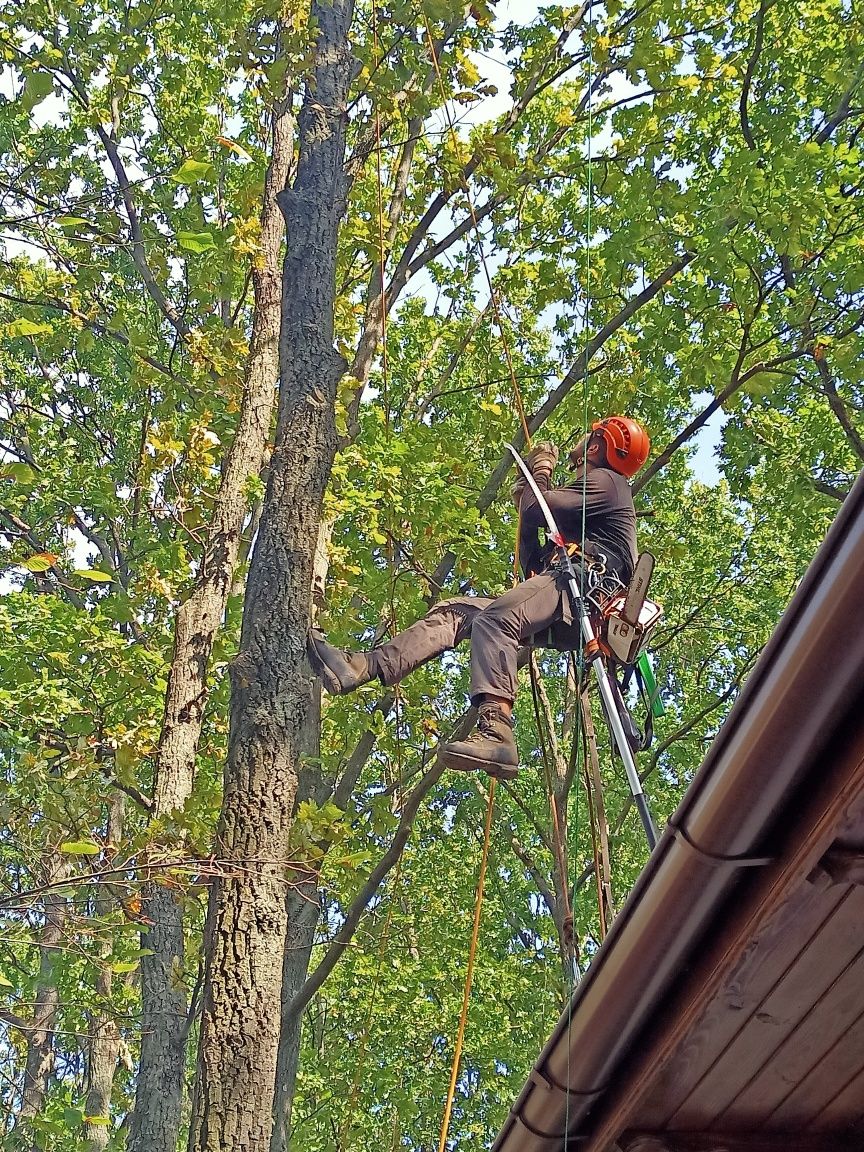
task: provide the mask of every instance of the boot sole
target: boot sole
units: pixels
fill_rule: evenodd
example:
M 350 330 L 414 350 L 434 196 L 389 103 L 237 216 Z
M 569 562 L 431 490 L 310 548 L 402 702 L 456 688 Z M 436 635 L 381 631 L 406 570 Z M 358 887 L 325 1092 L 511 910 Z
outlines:
M 497 779 L 508 780 L 517 777 L 519 769 L 517 765 L 494 764 L 485 760 L 460 754 L 445 753 L 440 757 L 445 766 L 456 771 L 471 772 L 481 771 Z

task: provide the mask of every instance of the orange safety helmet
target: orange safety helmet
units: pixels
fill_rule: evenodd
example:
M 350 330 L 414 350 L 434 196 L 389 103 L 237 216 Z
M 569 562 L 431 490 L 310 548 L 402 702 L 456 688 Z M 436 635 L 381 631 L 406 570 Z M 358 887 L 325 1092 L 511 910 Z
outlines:
M 629 417 L 611 416 L 594 423 L 591 431 L 600 435 L 605 443 L 607 461 L 609 468 L 628 478 L 632 478 L 646 462 L 650 449 L 650 440 L 646 430 L 638 423 Z

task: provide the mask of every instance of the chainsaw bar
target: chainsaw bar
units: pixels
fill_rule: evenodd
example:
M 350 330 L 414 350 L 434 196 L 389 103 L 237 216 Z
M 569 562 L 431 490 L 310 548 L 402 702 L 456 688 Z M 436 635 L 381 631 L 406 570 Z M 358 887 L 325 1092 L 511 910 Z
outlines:
M 646 599 L 655 564 L 655 557 L 650 552 L 642 552 L 638 558 L 633 575 L 629 583 L 622 612 L 623 619 L 632 626 L 638 625 L 641 611 Z

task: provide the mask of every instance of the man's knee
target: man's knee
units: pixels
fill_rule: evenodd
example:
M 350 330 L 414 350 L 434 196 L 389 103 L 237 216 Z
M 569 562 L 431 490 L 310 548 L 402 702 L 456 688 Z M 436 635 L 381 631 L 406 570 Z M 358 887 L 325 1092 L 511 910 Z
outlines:
M 479 618 L 487 607 L 495 602 L 491 598 L 464 596 L 449 598 L 438 602 L 426 615 L 425 619 L 431 623 L 447 621 L 453 630 L 453 642 L 454 646 L 466 639 L 471 634 L 474 622 Z

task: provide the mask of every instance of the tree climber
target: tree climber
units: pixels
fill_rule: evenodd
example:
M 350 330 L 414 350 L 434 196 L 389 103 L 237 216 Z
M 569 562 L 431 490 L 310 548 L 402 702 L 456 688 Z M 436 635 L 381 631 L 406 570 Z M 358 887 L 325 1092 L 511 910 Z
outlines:
M 518 756 L 513 735 L 513 706 L 516 694 L 517 656 L 520 645 L 533 639 L 540 646 L 571 650 L 581 647 L 578 626 L 571 616 L 569 599 L 554 567 L 549 567 L 554 549 L 538 537 L 545 524 L 542 511 L 525 478 L 520 476 L 512 488 L 513 500 L 521 515 L 519 546 L 525 581 L 496 599 L 464 596 L 441 601 L 416 623 L 370 652 L 343 652 L 326 642 L 321 631 L 312 630 L 309 643 L 309 659 L 330 694 L 347 694 L 377 677 L 386 687 L 399 683 L 408 673 L 471 637 L 470 696 L 479 713 L 476 729 L 467 739 L 444 745 L 440 756 L 449 768 L 465 771 L 480 770 L 498 778 L 511 779 L 518 773 Z M 634 504 L 628 482 L 645 463 L 651 446 L 646 431 L 632 418 L 612 416 L 596 422 L 568 456 L 576 476 L 564 487 L 551 488 L 551 478 L 558 459 L 558 449 L 548 441 L 535 446 L 525 459 L 566 540 L 582 544 L 585 559 L 604 558 L 606 570 L 628 584 L 637 558 Z

